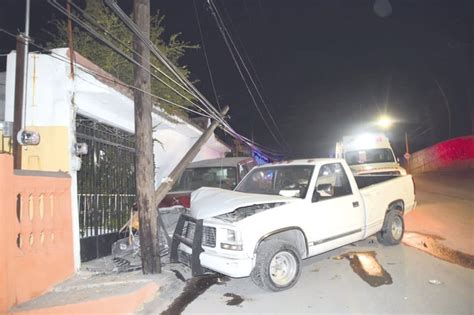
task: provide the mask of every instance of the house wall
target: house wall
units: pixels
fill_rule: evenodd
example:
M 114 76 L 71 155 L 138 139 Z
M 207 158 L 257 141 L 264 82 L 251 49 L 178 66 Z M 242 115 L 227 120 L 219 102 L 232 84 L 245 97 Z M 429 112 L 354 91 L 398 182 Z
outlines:
M 6 76 L 6 72 L 0 72 L 0 121 L 4 121 L 5 115 L 5 86 Z
M 73 274 L 74 270 L 70 187 L 71 181 L 69 176 L 65 173 L 53 173 L 22 171 L 13 171 L 13 160 L 10 154 L 0 154 L 0 202 L 1 206 L 0 215 L 1 228 L 0 233 L 0 313 L 6 313 L 10 307 L 19 304 L 44 293 Z
M 72 112 L 68 95 L 70 88 L 70 83 L 67 79 L 67 67 L 59 61 L 46 55 L 29 54 L 29 69 L 27 77 L 27 91 L 26 98 L 27 104 L 25 114 L 25 129 L 39 132 L 41 139 L 40 144 L 36 146 L 22 146 L 22 170 L 58 171 L 68 172 L 70 168 L 71 153 L 70 155 L 71 142 L 69 129 Z M 15 71 L 16 53 L 10 53 L 7 60 L 6 103 L 5 120 L 13 121 Z

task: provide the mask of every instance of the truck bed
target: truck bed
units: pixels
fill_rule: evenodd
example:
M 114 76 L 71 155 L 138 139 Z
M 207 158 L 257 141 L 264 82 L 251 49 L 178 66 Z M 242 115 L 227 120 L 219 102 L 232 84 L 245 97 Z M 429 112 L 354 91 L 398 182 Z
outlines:
M 358 187 L 360 189 L 376 184 L 396 178 L 400 177 L 400 175 L 366 175 L 364 176 L 356 176 L 354 177 Z
M 366 208 L 366 214 L 367 236 L 379 231 L 382 226 L 385 213 L 391 204 L 395 202 L 401 202 L 403 205 L 404 213 L 407 213 L 413 209 L 415 205 L 414 194 L 414 187 L 411 175 L 404 175 L 400 176 L 361 176 L 355 177 Z

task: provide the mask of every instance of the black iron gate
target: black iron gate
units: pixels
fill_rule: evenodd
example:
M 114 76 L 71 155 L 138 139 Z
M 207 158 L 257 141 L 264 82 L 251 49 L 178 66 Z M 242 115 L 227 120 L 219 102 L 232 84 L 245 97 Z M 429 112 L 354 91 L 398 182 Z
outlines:
M 130 211 L 135 200 L 136 189 L 135 178 L 135 138 L 133 134 L 124 131 L 104 124 L 92 119 L 77 115 L 76 122 L 76 135 L 78 143 L 85 142 L 88 146 L 88 154 L 83 156 L 81 169 L 77 174 L 80 234 L 81 252 L 81 261 L 86 261 L 108 255 L 111 251 L 111 246 L 119 237 L 119 229 L 130 219 Z

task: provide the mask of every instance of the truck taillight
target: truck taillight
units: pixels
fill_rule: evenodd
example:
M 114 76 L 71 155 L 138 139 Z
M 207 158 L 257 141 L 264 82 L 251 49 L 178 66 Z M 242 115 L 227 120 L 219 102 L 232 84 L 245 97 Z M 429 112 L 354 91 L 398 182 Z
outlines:
M 176 198 L 179 203 L 184 207 L 189 209 L 190 207 L 190 196 L 188 195 L 184 195 Z

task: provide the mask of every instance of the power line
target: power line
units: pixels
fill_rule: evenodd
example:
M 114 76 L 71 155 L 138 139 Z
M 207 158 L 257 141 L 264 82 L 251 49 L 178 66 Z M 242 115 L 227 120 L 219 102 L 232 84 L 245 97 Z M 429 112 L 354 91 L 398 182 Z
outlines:
M 137 90 L 147 94 L 160 101 L 166 102 L 172 105 L 195 114 L 208 118 L 214 118 L 209 115 L 205 114 L 193 110 L 189 108 L 178 104 L 149 92 L 139 89 L 132 85 L 116 80 L 115 79 L 79 65 L 79 69 L 85 73 L 92 75 L 133 90 Z M 223 127 L 223 131 L 240 140 L 248 145 L 252 148 L 256 148 L 265 153 L 275 154 L 279 154 L 279 153 L 247 138 L 239 134 L 226 122 Z M 69 65 L 69 59 L 64 56 L 35 43 L 34 38 L 29 37 L 31 45 L 49 54 L 53 58 Z M 100 88 L 104 88 L 84 78 L 78 73 L 77 77 L 86 82 Z M 0 28 L 0 32 L 3 32 L 16 39 L 16 35 L 4 29 Z
M 67 0 L 76 10 L 80 12 L 82 16 L 88 20 L 91 23 L 113 39 L 119 43 L 125 48 L 134 54 L 138 54 L 138 52 L 130 47 L 131 46 L 127 44 L 110 32 L 104 27 L 100 25 L 97 21 L 77 5 L 72 2 L 73 1 Z M 151 63 L 150 65 L 157 71 L 161 73 L 165 77 L 191 95 L 191 96 L 196 97 L 194 93 L 190 92 L 186 87 L 177 82 L 158 67 Z
M 220 31 L 223 36 L 224 41 L 230 53 L 235 65 L 236 66 L 239 73 L 242 78 L 251 98 L 253 103 L 257 110 L 265 125 L 276 141 L 278 144 L 279 142 L 277 138 L 268 124 L 264 117 L 262 112 L 258 106 L 258 105 L 252 92 L 251 91 L 249 86 L 242 71 L 233 51 L 228 39 L 223 29 L 218 17 L 213 10 L 212 13 L 216 21 L 218 27 Z
M 136 87 L 114 79 L 94 71 L 86 68 L 80 65 L 80 69 L 84 72 L 94 76 L 96 76 L 109 81 L 116 84 L 132 89 L 138 90 Z M 43 51 L 48 53 L 51 57 L 63 62 L 69 64 L 69 59 L 66 57 L 35 43 L 31 39 L 30 44 Z M 190 112 L 206 117 L 210 118 L 210 116 L 193 110 L 185 106 L 178 104 L 167 99 L 163 98 L 151 93 L 147 93 L 151 96 L 157 99 L 178 107 Z M 0 32 L 3 32 L 10 36 L 16 37 L 16 35 L 4 29 L 0 28 Z M 98 87 L 101 87 L 96 84 L 89 81 L 86 82 L 93 84 Z M 85 81 L 87 80 L 81 78 Z M 32 39 L 32 37 L 29 38 Z
M 202 31 L 201 25 L 197 8 L 196 4 L 196 0 L 193 0 L 193 4 L 196 18 L 202 46 L 205 59 L 210 78 L 211 86 L 212 86 L 216 102 L 220 110 L 220 106 L 218 97 L 214 83 L 213 77 L 208 58 L 205 45 L 204 38 Z
M 254 143 L 260 147 L 264 147 L 255 142 L 251 142 L 246 138 L 242 136 L 235 132 L 226 121 L 221 118 L 219 113 L 212 107 L 211 108 L 216 112 L 207 112 L 209 118 L 213 118 L 221 122 L 229 131 L 231 133 L 237 138 L 246 143 L 250 146 Z M 83 22 L 76 18 L 75 21 L 80 23 L 86 30 L 90 32 L 95 36 L 102 41 L 107 44 L 106 40 L 99 35 L 88 26 L 83 24 Z M 192 102 L 191 103 L 204 112 L 206 111 L 196 104 Z M 117 50 L 119 49 L 111 45 L 107 45 L 113 50 Z M 165 56 L 162 60 L 165 62 L 170 63 Z M 169 66 L 172 70 L 174 65 L 170 64 Z M 176 71 L 172 71 L 177 75 L 180 73 Z M 64 11 L 64 8 L 61 8 L 61 11 Z M 163 100 L 169 103 L 171 101 Z M 191 85 L 193 88 L 195 91 L 195 87 Z M 209 101 L 204 99 L 206 103 Z M 123 53 L 121 50 L 119 53 Z M 158 97 L 155 94 L 154 97 Z M 134 61 L 127 59 L 132 62 Z M 205 106 L 208 108 L 210 106 Z M 189 82 L 186 83 L 190 84 Z M 263 150 L 264 151 L 267 149 Z
M 122 10 L 114 0 L 105 0 L 105 2 L 112 10 L 122 21 L 139 39 L 143 41 L 153 54 L 177 77 L 179 81 L 180 81 L 191 90 L 196 93 L 196 96 L 209 111 L 214 112 L 215 118 L 219 121 L 224 121 L 220 116 L 220 114 L 194 86 L 190 83 L 188 79 L 183 76 L 176 68 L 156 46 L 145 36 L 144 36 L 140 30 L 127 14 Z
M 236 29 L 233 25 L 231 17 L 223 2 L 222 4 L 223 8 L 229 22 L 231 30 L 233 29 L 238 43 L 240 43 L 243 53 L 252 71 L 255 76 L 255 80 L 263 91 L 265 90 L 262 82 L 255 67 L 254 66 L 252 60 L 247 52 L 246 48 Z M 276 125 L 275 121 L 273 121 L 279 135 L 283 143 L 288 150 L 288 151 L 292 151 L 291 147 L 288 143 L 283 135 L 280 131 L 279 127 Z M 265 106 L 267 102 L 263 100 L 269 97 L 263 97 L 263 92 L 260 97 Z M 272 115 L 271 111 L 266 107 L 268 114 Z M 256 90 L 258 91 L 257 85 L 254 85 Z M 261 5 L 260 1 L 259 3 L 260 7 Z M 248 75 L 251 76 L 251 74 Z
M 238 32 L 232 23 L 232 19 L 223 2 L 222 7 L 224 8 L 224 12 L 229 22 L 230 28 L 233 32 L 237 39 L 237 43 L 240 43 L 240 46 L 253 74 L 255 77 L 255 81 L 258 83 L 259 87 L 254 84 L 256 90 L 259 95 L 261 100 L 265 107 L 265 108 L 273 121 L 274 125 L 279 136 L 288 151 L 292 151 L 290 146 L 281 132 L 280 129 L 273 118 L 271 110 L 267 107 L 266 98 L 268 101 L 268 97 L 263 97 L 263 93 L 258 90 L 259 88 L 264 91 L 265 89 L 256 69 L 253 64 L 252 60 L 249 55 L 241 38 L 240 37 Z M 252 75 L 250 72 L 249 74 L 250 78 Z M 259 3 L 260 7 L 262 5 Z
M 86 24 L 74 15 L 67 12 L 62 6 L 58 4 L 56 0 L 48 0 L 48 2 L 62 13 L 67 16 L 72 18 L 77 24 L 83 28 L 97 39 L 105 44 L 114 51 L 133 64 L 141 68 L 146 70 L 151 76 L 169 88 L 178 95 L 196 107 L 205 112 L 201 107 L 197 104 L 160 78 L 155 74 L 147 69 L 146 69 L 139 63 L 125 53 L 108 40 L 103 37 L 99 34 L 93 28 Z M 155 67 L 159 72 L 163 72 L 156 67 Z M 188 93 L 190 92 L 186 90 Z M 190 95 L 194 96 L 193 94 Z
M 278 138 L 272 130 L 264 117 L 262 112 L 259 107 L 253 95 L 237 60 L 235 57 L 233 50 L 235 50 L 236 53 L 251 82 L 272 122 L 280 136 L 282 139 L 281 133 L 278 126 L 275 121 L 264 100 L 254 80 L 253 79 L 251 74 L 246 65 L 235 44 L 230 33 L 226 27 L 224 22 L 216 6 L 212 0 L 208 0 L 212 13 L 221 32 L 225 42 L 229 50 L 241 76 L 245 84 L 253 102 L 264 123 L 271 134 L 277 143 L 281 146 L 280 140 Z
M 106 3 L 117 15 L 129 28 L 133 33 L 143 41 L 154 55 L 161 61 L 176 75 L 179 80 L 185 84 L 191 89 L 196 92 L 202 102 L 209 110 L 214 112 L 215 116 L 215 119 L 222 123 L 222 125 L 226 126 L 230 132 L 234 133 L 234 137 L 240 139 L 249 145 L 249 139 L 244 137 L 237 133 L 230 126 L 220 115 L 217 111 L 207 99 L 197 90 L 195 86 L 191 84 L 187 78 L 177 71 L 175 67 L 157 47 L 146 37 L 145 37 L 130 18 L 129 16 L 125 14 L 114 0 L 105 0 Z M 252 141 L 251 143 L 256 143 Z
M 279 153 L 241 135 L 234 130 L 220 115 L 217 111 L 188 80 L 179 73 L 171 62 L 164 56 L 158 55 L 157 58 L 164 63 L 178 79 L 186 85 L 188 92 L 196 92 L 198 98 L 209 111 L 205 110 L 193 102 L 189 102 L 206 114 L 204 114 L 192 110 L 187 107 L 182 106 L 171 101 L 148 92 L 141 91 L 148 94 L 157 99 L 191 112 L 205 117 L 217 119 L 222 125 L 222 129 L 226 132 L 250 146 L 252 148 L 256 148 L 265 153 L 275 154 L 279 154 Z M 128 61 L 134 63 L 135 61 L 129 58 L 126 54 L 100 35 L 88 25 L 75 16 L 73 16 L 74 20 L 84 28 L 107 46 L 121 55 Z M 139 90 L 134 86 L 120 82 L 87 69 L 80 69 L 83 71 L 91 75 L 97 76 L 102 78 L 124 86 L 130 89 Z M 64 57 L 51 51 L 52 57 L 63 61 L 69 64 L 69 60 Z M 48 51 L 49 50 L 37 44 L 33 44 L 34 46 L 39 48 L 44 51 Z M 59 6 L 60 12 L 66 13 L 64 8 L 56 3 L 55 4 Z M 15 35 L 5 30 L 0 29 L 11 36 L 16 37 Z M 178 92 L 164 82 L 161 82 L 176 92 Z M 157 76 L 146 70 L 154 77 L 161 81 Z M 54 0 L 47 0 L 54 6 L 50 1 L 57 2 Z M 111 33 L 107 31 L 103 29 L 104 33 Z M 155 53 L 159 51 L 155 47 Z M 150 41 L 148 45 L 153 45 Z M 180 95 L 186 99 L 181 93 Z M 189 89 L 193 91 L 188 91 Z
M 217 7 L 212 0 L 209 0 L 209 2 L 213 7 L 222 24 L 223 28 L 227 34 L 229 39 L 241 62 L 249 77 L 258 95 L 270 117 L 276 128 L 278 129 L 278 127 L 261 94 L 257 86 L 254 81 L 252 76 L 245 63 L 234 41 L 233 40 L 231 35 L 226 26 L 222 17 L 221 16 Z M 256 73 L 255 69 L 254 72 Z M 245 47 L 244 50 L 245 52 Z M 248 56 L 247 57 L 249 60 Z

